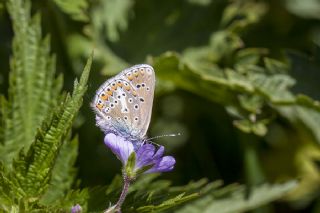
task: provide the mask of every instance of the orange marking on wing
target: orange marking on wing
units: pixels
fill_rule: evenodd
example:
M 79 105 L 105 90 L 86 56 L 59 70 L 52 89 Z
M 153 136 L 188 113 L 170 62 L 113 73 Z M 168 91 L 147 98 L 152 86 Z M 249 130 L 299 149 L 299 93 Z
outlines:
M 100 110 L 102 110 L 104 106 L 103 104 L 96 104 L 96 107 Z
M 109 96 L 105 94 L 103 94 L 100 96 L 101 100 L 106 101 L 108 100 Z
M 136 97 L 137 96 L 137 92 L 136 91 L 132 91 L 132 95 Z

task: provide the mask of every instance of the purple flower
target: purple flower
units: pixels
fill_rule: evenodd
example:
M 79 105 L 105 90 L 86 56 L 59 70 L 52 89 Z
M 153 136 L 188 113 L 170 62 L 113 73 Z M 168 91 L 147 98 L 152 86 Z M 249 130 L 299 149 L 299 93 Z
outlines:
M 136 172 L 145 167 L 148 167 L 144 173 L 148 173 L 163 172 L 171 171 L 174 167 L 175 163 L 175 159 L 171 156 L 163 156 L 164 152 L 164 147 L 160 146 L 157 150 L 154 145 L 149 143 L 133 144 L 133 142 L 129 141 L 122 137 L 117 135 L 110 133 L 105 136 L 104 141 L 105 143 L 117 157 L 121 161 L 124 166 L 126 166 L 130 155 L 134 152 L 136 157 L 134 166 L 133 171 Z
M 77 204 L 71 208 L 71 213 L 81 213 L 82 209 L 82 207 L 78 204 Z

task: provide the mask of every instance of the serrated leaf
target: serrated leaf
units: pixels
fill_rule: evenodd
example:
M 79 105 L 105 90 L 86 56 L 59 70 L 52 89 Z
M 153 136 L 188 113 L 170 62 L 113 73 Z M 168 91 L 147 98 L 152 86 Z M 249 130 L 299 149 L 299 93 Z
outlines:
M 235 32 L 237 31 L 241 31 L 247 28 L 248 26 L 258 22 L 263 16 L 266 13 L 267 9 L 267 5 L 261 2 L 257 3 L 257 2 L 248 1 L 241 3 L 237 2 L 233 2 L 233 3 L 228 5 L 225 10 L 223 14 L 221 24 L 226 27 L 231 31 Z
M 77 170 L 72 166 L 74 166 L 78 151 L 78 138 L 76 137 L 70 141 L 66 140 L 62 145 L 56 160 L 54 167 L 52 171 L 52 176 L 49 184 L 49 188 L 46 191 L 40 202 L 45 205 L 51 205 L 64 197 L 68 189 L 70 189 L 75 177 Z
M 203 70 L 202 67 L 190 66 L 178 54 L 172 53 L 167 53 L 153 59 L 153 63 L 157 71 L 158 77 L 164 80 L 172 82 L 177 86 L 181 88 L 197 94 L 210 100 L 221 104 L 231 109 L 243 118 L 249 117 L 251 113 L 260 114 L 262 109 L 271 105 L 276 109 L 284 105 L 289 105 L 294 106 L 297 104 L 301 104 L 320 112 L 319 104 L 313 100 L 304 101 L 293 94 L 289 89 L 296 83 L 293 78 L 286 74 L 286 70 L 281 70 L 288 68 L 282 63 L 276 63 L 272 60 L 268 60 L 268 69 L 256 66 L 246 67 L 246 71 L 226 69 L 224 74 L 222 69 L 215 69 L 214 73 L 209 70 Z M 246 132 L 253 132 L 259 135 L 264 135 L 266 131 L 265 125 L 272 119 L 272 112 L 271 115 L 262 116 L 263 120 L 256 120 L 257 125 L 252 128 L 240 128 Z M 245 127 L 242 125 L 236 125 L 239 127 Z M 219 71 L 221 74 L 217 74 Z
M 148 212 L 160 212 L 174 207 L 183 203 L 191 200 L 194 199 L 199 196 L 197 193 L 185 196 L 185 193 L 182 193 L 171 199 L 167 200 L 162 203 L 158 205 L 152 205 L 140 207 L 137 210 L 137 212 L 143 212 L 141 213 Z
M 108 1 L 100 1 L 98 5 L 92 10 L 93 21 L 95 26 L 97 30 L 101 31 L 105 30 L 104 32 L 110 40 L 114 42 L 119 39 L 119 33 L 127 29 L 131 10 L 134 4 L 134 1 L 128 0 L 116 1 L 118 0 L 110 0 Z
M 34 200 L 38 200 L 43 194 L 47 188 L 50 180 L 54 163 L 65 138 L 72 126 L 72 122 L 81 106 L 82 102 L 82 98 L 86 90 L 87 86 L 86 87 L 92 61 L 92 55 L 88 60 L 80 79 L 80 81 L 75 81 L 74 86 L 74 90 L 71 96 L 69 94 L 64 101 L 59 107 L 55 109 L 55 113 L 47 127 L 43 132 L 39 132 L 34 142 L 28 151 L 27 155 L 21 152 L 18 159 L 13 164 L 14 171 L 9 174 L 15 185 L 13 192 L 21 190 L 25 193 L 19 197 L 32 197 Z
M 176 211 L 177 213 L 181 212 L 182 213 L 200 212 L 206 213 L 213 212 L 218 213 L 239 212 L 243 212 L 251 210 L 257 207 L 282 197 L 297 186 L 297 181 L 291 181 L 281 184 L 276 184 L 272 185 L 266 184 L 259 187 L 253 188 L 248 198 L 246 198 L 246 191 L 244 187 L 237 187 L 222 193 L 218 190 L 214 190 L 209 194 L 194 201 L 188 204 Z
M 64 12 L 69 15 L 70 15 L 71 18 L 77 21 L 87 21 L 89 20 L 86 9 L 87 10 L 89 6 L 87 0 L 53 0 L 54 3 Z
M 267 129 L 266 124 L 270 121 L 266 120 L 260 120 L 256 122 L 254 122 L 248 119 L 249 120 L 235 120 L 233 123 L 236 127 L 246 133 L 253 133 L 259 136 L 263 136 L 267 133 Z
M 55 66 L 55 57 L 50 55 L 50 38 L 42 39 L 40 24 L 40 17 L 37 13 L 32 19 L 30 16 L 30 1 L 11 0 L 6 3 L 12 20 L 15 35 L 13 41 L 13 55 L 11 59 L 11 70 L 9 78 L 9 88 L 8 101 L 3 97 L 0 98 L 0 119 L 3 119 L 0 123 L 0 138 L 2 142 L 0 146 L 1 160 L 9 166 L 13 157 L 23 147 L 28 148 L 33 141 L 39 126 L 55 106 L 62 86 L 62 78 L 54 78 Z

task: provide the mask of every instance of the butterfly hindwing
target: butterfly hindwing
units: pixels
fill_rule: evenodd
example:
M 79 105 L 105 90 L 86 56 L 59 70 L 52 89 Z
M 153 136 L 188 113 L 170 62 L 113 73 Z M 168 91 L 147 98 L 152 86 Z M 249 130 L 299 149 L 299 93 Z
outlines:
M 136 65 L 123 71 L 116 76 L 106 81 L 97 91 L 96 96 L 92 105 L 97 114 L 97 124 L 102 130 L 106 132 L 110 131 L 117 132 L 120 134 L 129 134 L 141 138 L 145 136 L 150 122 L 154 92 L 155 80 L 155 75 L 152 67 L 145 64 Z

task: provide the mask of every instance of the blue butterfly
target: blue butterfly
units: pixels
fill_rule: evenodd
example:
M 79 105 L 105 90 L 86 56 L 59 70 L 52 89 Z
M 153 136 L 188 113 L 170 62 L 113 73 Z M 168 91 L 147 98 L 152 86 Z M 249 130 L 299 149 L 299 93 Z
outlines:
M 117 75 L 103 83 L 97 91 L 94 99 L 91 105 L 96 113 L 96 124 L 106 135 L 109 133 L 113 133 L 131 141 L 136 141 L 141 142 L 145 140 L 146 133 L 148 129 L 151 117 L 155 84 L 155 74 L 152 66 L 145 64 L 139 64 L 126 69 L 121 72 Z

